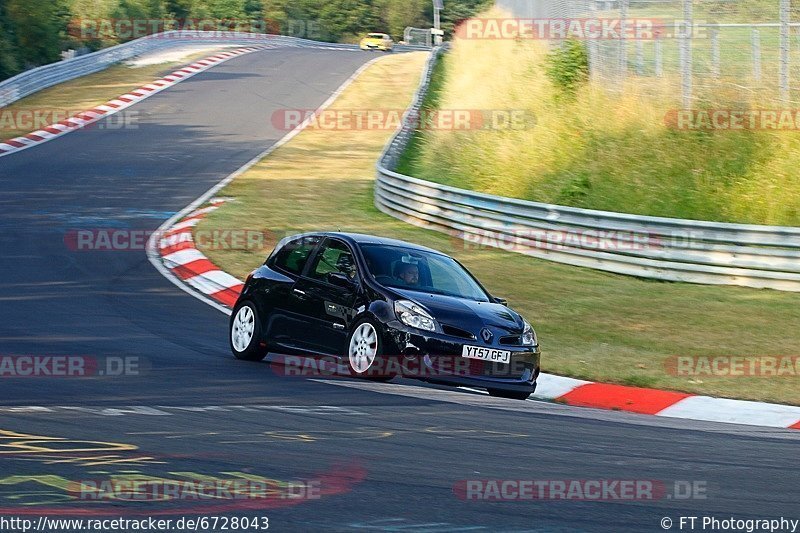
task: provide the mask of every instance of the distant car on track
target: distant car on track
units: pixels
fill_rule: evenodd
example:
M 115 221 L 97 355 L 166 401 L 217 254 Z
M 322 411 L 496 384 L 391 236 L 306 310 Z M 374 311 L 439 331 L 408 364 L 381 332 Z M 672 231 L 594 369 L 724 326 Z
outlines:
M 361 40 L 359 44 L 361 50 L 371 50 L 392 51 L 393 49 L 394 43 L 389 35 L 382 33 L 369 33 L 363 38 Z
M 250 274 L 230 317 L 230 345 L 235 358 L 255 361 L 262 360 L 267 353 L 333 358 L 353 376 L 386 379 L 398 374 L 383 373 L 391 364 L 403 375 L 441 383 L 485 388 L 494 396 L 525 399 L 535 390 L 540 367 L 540 348 L 534 328 L 500 298 L 490 295 L 471 273 L 453 258 L 432 249 L 392 239 L 349 233 L 312 233 L 282 239 L 265 263 Z

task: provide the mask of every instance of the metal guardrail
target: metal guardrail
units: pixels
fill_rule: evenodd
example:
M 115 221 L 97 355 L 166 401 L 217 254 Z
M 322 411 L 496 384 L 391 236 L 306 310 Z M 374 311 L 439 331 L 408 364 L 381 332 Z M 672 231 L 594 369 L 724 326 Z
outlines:
M 413 116 L 418 116 L 441 48 L 435 48 L 424 69 L 422 81 L 404 118 L 403 125 L 390 140 L 378 161 L 375 204 L 382 212 L 416 225 L 445 232 L 463 239 L 466 245 L 487 245 L 506 249 L 546 260 L 622 274 L 663 280 L 710 284 L 721 284 L 794 291 L 800 291 L 800 228 L 711 222 L 644 216 L 567 207 L 495 196 L 438 184 L 404 175 L 395 171 L 399 158 L 414 133 Z
M 295 37 L 266 34 L 234 32 L 172 30 L 148 36 L 88 54 L 42 66 L 21 73 L 0 83 L 0 107 L 6 106 L 29 95 L 60 83 L 103 70 L 111 65 L 131 58 L 141 54 L 194 42 L 198 43 L 243 46 L 252 45 L 278 47 L 315 47 L 354 50 L 358 50 L 358 45 L 320 42 Z M 399 45 L 395 47 L 399 51 L 431 48 L 419 46 L 405 46 Z

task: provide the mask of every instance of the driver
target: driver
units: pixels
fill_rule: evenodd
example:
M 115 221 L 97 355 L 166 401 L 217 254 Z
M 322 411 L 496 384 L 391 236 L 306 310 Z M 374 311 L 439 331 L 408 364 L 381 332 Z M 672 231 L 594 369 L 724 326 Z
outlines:
M 397 274 L 397 278 L 404 282 L 405 284 L 415 286 L 419 284 L 419 267 L 415 264 L 402 263 L 399 267 Z

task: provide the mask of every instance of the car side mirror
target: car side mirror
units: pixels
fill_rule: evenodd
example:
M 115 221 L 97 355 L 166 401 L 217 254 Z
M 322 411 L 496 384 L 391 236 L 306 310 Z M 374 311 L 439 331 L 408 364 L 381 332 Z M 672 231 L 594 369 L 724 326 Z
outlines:
M 352 289 L 355 285 L 354 281 L 352 280 L 346 275 L 340 272 L 332 272 L 327 274 L 327 282 L 338 287 L 349 289 Z
M 499 297 L 494 297 L 492 298 L 494 302 L 500 304 L 504 306 L 508 306 L 508 302 L 507 299 Z

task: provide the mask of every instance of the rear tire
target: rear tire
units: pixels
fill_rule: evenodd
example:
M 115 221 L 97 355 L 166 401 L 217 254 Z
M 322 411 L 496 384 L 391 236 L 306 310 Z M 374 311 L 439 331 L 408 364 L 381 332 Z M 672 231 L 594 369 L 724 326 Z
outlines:
M 487 389 L 490 395 L 490 396 L 518 400 L 527 400 L 532 393 L 533 392 L 523 392 L 509 391 L 497 389 Z
M 229 324 L 229 341 L 232 353 L 236 359 L 250 361 L 262 361 L 266 355 L 266 350 L 259 345 L 260 320 L 255 305 L 249 301 L 242 301 L 233 310 Z

